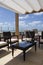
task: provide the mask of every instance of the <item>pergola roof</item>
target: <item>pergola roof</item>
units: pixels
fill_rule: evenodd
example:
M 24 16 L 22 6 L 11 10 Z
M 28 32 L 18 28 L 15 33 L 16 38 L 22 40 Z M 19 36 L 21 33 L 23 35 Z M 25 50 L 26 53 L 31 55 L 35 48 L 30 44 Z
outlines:
M 43 0 L 0 0 L 0 6 L 6 8 L 15 12 L 16 13 L 22 14 L 35 12 L 43 11 Z

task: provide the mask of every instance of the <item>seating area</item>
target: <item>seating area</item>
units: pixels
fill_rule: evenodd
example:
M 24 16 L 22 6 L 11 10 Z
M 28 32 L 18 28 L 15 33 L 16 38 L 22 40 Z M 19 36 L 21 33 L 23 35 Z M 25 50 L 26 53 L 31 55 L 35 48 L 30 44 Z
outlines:
M 32 42 L 30 41 L 34 41 L 35 33 L 34 31 L 25 31 L 25 38 L 24 36 L 23 38 L 24 34 L 22 37 L 22 40 L 26 41 L 25 40 Z
M 3 37 L 0 37 L 0 48 L 2 48 L 6 46 L 8 46 L 8 50 L 9 48 L 9 43 L 11 45 L 13 43 L 18 42 L 17 36 L 15 35 L 16 36 L 11 35 L 11 32 L 9 31 L 7 32 L 3 32 Z M 15 37 L 17 38 L 14 38 Z M 3 40 L 2 41 L 2 39 L 3 39 Z
M 2 38 L 0 35 L 0 49 L 7 46 L 9 50 L 9 44 L 7 43 L 7 39 L 5 39 L 3 35 Z
M 0 65 L 43 65 L 43 0 L 0 0 Z M 40 34 L 41 31 L 41 36 Z M 2 32 L 2 37 L 1 35 Z
M 9 52 L 6 47 L 2 48 L 4 49 L 0 51 L 0 58 L 1 56 L 0 61 L 1 62 L 0 65 L 43 65 L 43 45 L 42 48 L 39 49 L 38 45 L 37 47 L 37 51 L 35 53 L 34 48 L 34 47 L 31 48 L 26 51 L 26 59 L 24 63 L 23 59 L 22 55 L 23 57 L 23 52 L 21 50 L 15 49 L 14 53 L 14 57 L 12 57 L 12 52 L 11 54 L 12 50 L 10 49 L 9 48 Z
M 42 30 L 41 35 L 39 35 L 39 49 L 42 43 L 43 45 L 43 32 Z
M 5 57 L 6 58 L 6 57 L 9 57 L 9 54 L 10 54 L 10 57 L 12 57 L 12 58 L 9 58 L 9 60 L 13 61 L 11 59 L 14 58 L 15 59 L 18 56 L 18 58 L 15 60 L 18 62 L 20 61 L 20 62 L 23 62 L 23 60 L 26 62 L 27 62 L 27 65 L 28 65 L 28 62 L 31 62 L 32 64 L 29 65 L 33 65 L 33 63 L 32 62 L 33 62 L 33 60 L 38 59 L 41 56 L 41 63 L 39 64 L 40 61 L 37 60 L 37 61 L 34 61 L 34 63 L 36 63 L 37 64 L 36 62 L 38 62 L 38 65 L 43 64 L 42 60 L 43 61 L 43 58 L 42 57 L 43 57 L 42 55 L 43 55 L 43 52 L 42 51 L 43 51 L 43 48 L 42 49 L 41 48 L 39 49 L 39 47 L 38 47 L 40 43 L 37 42 L 37 40 L 35 39 L 35 32 L 34 31 L 28 31 L 28 32 L 25 32 L 26 34 L 25 34 L 25 38 L 27 38 L 24 40 L 23 35 L 22 38 L 20 42 L 18 41 L 18 36 L 15 35 L 16 37 L 13 36 L 13 35 L 11 35 L 11 32 L 9 31 L 8 32 L 3 32 L 3 37 L 2 38 L 4 40 L 0 41 L 0 44 L 2 44 L 2 46 L 0 45 L 0 49 L 3 49 L 4 48 L 5 50 L 7 49 L 5 49 L 7 45 L 8 46 L 9 51 L 7 50 L 7 52 L 10 52 L 8 55 L 8 56 Z M 23 54 L 23 59 L 20 59 L 20 57 L 22 57 Z M 34 52 L 34 47 L 36 52 Z M 7 63 L 7 65 L 9 65 L 9 62 Z M 39 40 L 40 40 L 40 36 L 39 36 Z M 29 54 L 31 55 L 29 58 Z M 27 62 L 27 60 L 30 60 Z M 1 42 L 4 41 L 3 43 Z M 29 40 L 27 40 L 29 38 Z M 6 41 L 6 43 L 4 43 Z M 22 53 L 23 50 L 23 53 Z M 2 54 L 1 52 L 0 53 Z M 13 39 L 11 40 L 11 39 Z M 12 41 L 12 40 L 14 40 Z M 29 50 L 29 49 L 31 49 Z M 27 51 L 29 51 L 27 52 Z M 29 53 L 29 52 L 31 52 Z M 38 54 L 38 53 L 40 53 Z M 21 54 L 19 55 L 19 54 Z M 19 56 L 21 56 L 19 57 Z M 2 59 L 3 60 L 3 58 Z M 31 59 L 32 58 L 32 60 Z M 5 63 L 3 62 L 3 63 Z M 15 63 L 13 62 L 13 63 Z M 25 64 L 26 65 L 26 63 Z M 17 40 L 16 39 L 17 39 Z M 36 41 L 35 40 L 36 40 Z M 11 51 L 11 52 L 10 51 Z M 32 54 L 32 55 L 31 54 Z M 40 55 L 39 55 L 40 54 Z M 34 55 L 34 56 L 33 56 Z M 38 56 L 39 55 L 39 56 Z M 33 57 L 32 57 L 33 56 Z M 28 59 L 27 59 L 28 58 Z M 33 59 L 34 58 L 34 59 Z M 19 61 L 18 60 L 19 60 Z M 21 60 L 21 61 L 20 61 Z M 30 61 L 31 60 L 31 61 Z M 31 61 L 32 61 L 32 62 Z M 11 63 L 11 62 L 10 62 Z M 21 63 L 22 64 L 22 63 Z M 5 64 L 6 65 L 6 64 Z M 12 65 L 13 65 L 13 64 Z

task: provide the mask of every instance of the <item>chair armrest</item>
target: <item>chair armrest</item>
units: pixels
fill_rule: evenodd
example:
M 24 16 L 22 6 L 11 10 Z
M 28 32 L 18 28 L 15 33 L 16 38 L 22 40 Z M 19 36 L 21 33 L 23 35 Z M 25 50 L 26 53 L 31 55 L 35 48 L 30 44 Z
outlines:
M 40 40 L 42 36 L 39 36 L 39 42 L 40 44 Z
M 18 35 L 11 35 L 11 38 L 16 37 L 18 40 Z
M 40 39 L 40 38 L 43 36 L 39 36 L 39 41 Z
M 24 36 L 27 37 L 25 35 L 21 35 L 21 40 L 23 41 Z

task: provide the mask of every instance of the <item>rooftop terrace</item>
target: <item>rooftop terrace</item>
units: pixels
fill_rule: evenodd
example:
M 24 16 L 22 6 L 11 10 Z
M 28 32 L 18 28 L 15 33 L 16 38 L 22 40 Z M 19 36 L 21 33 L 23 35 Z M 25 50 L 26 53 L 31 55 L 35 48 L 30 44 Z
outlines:
M 14 58 L 12 57 L 11 48 L 8 52 L 8 49 L 6 47 L 0 50 L 0 65 L 43 65 L 43 44 L 39 50 L 39 48 L 37 44 L 37 49 L 36 54 L 34 48 L 35 47 L 30 48 L 27 52 L 26 57 L 26 61 L 23 61 L 23 57 L 22 56 L 23 54 L 21 50 L 16 49 L 15 52 Z

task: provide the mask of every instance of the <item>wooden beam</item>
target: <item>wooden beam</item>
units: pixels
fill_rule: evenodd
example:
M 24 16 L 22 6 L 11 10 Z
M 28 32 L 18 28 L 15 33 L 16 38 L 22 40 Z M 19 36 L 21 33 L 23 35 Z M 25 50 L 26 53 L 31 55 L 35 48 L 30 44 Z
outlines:
M 15 34 L 19 36 L 19 15 L 20 14 L 16 13 L 15 18 L 15 20 L 16 32 Z

